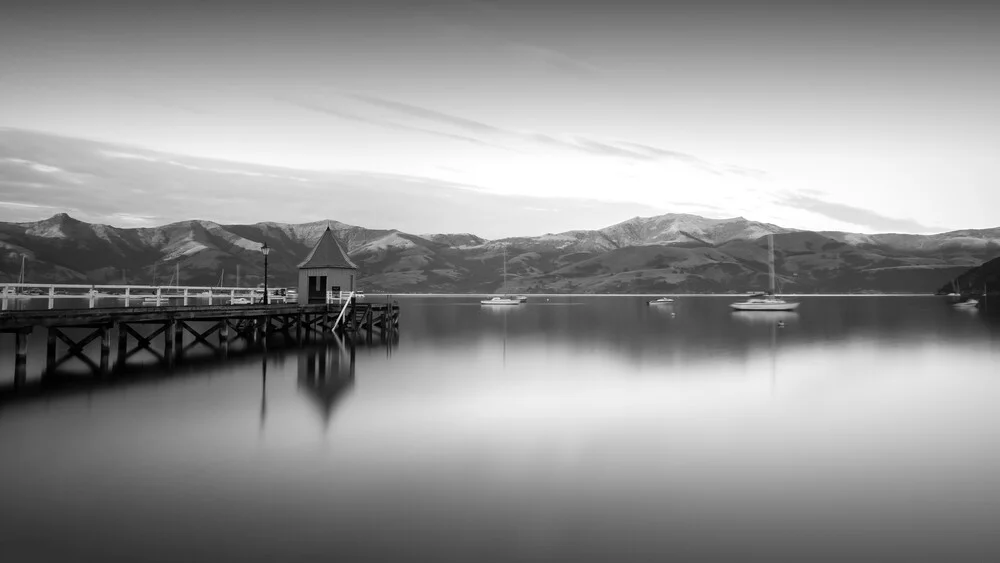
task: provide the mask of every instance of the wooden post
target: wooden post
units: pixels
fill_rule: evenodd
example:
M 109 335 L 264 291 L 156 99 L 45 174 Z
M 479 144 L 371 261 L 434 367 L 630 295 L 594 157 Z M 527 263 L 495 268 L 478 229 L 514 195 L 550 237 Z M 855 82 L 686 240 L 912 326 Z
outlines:
M 100 364 L 100 374 L 105 375 L 109 373 L 109 369 L 110 342 L 111 336 L 110 332 L 111 328 L 111 324 L 104 324 L 101 328 L 101 341 Z
M 46 362 L 46 373 L 51 372 L 54 368 L 57 349 L 56 327 L 49 327 L 47 330 Z
M 156 289 L 156 306 L 160 306 L 161 302 L 161 293 L 162 289 L 158 286 Z
M 48 309 L 54 309 L 55 295 L 55 287 L 50 285 L 48 296 Z
M 209 288 L 208 301 L 208 305 L 211 306 L 212 306 L 213 302 L 213 295 L 212 288 Z
M 32 330 L 31 326 L 26 328 L 18 329 L 16 333 L 15 340 L 16 357 L 15 360 L 15 376 L 14 381 L 15 387 L 23 386 L 26 382 L 26 365 L 28 345 L 28 336 Z
M 168 366 L 173 366 L 174 355 L 173 351 L 174 347 L 173 337 L 174 339 L 174 323 L 173 319 L 166 319 L 165 321 L 166 327 L 164 331 L 164 358 Z
M 126 287 L 125 292 L 125 305 L 126 307 L 130 306 L 130 287 Z
M 97 295 L 96 289 L 92 287 L 92 288 L 89 292 L 89 308 L 93 309 L 95 307 L 96 297 L 96 293 Z
M 117 323 L 118 337 L 118 344 L 117 353 L 116 370 L 124 370 L 127 354 L 128 333 L 126 329 L 126 323 L 122 322 Z
M 182 359 L 183 353 L 183 326 L 184 321 L 175 320 L 173 323 L 173 328 L 175 332 L 174 342 L 176 355 L 176 359 L 178 362 Z
M 8 301 L 8 287 L 4 286 L 2 293 L 2 310 L 7 311 L 9 306 Z
M 223 358 L 227 358 L 229 350 L 229 324 L 227 319 L 220 319 L 221 327 L 219 331 L 220 352 Z
M 188 306 L 189 302 L 189 290 L 188 288 L 184 288 L 183 293 L 183 304 L 184 306 Z

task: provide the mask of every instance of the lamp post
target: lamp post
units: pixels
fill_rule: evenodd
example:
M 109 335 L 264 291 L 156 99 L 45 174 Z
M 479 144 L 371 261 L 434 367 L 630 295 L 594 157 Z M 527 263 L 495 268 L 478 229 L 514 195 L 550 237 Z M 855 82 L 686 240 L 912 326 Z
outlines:
M 264 257 L 264 305 L 269 305 L 267 280 L 268 274 L 268 266 L 267 257 L 269 253 L 270 249 L 264 241 L 261 247 L 261 251 Z

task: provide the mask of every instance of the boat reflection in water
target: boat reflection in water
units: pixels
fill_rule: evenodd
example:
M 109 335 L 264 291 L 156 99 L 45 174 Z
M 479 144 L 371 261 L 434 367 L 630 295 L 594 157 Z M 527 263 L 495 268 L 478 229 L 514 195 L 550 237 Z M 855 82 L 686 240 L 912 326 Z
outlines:
M 786 325 L 796 323 L 799 319 L 799 315 L 797 312 L 785 311 L 733 311 L 730 316 L 739 322 L 751 325 Z

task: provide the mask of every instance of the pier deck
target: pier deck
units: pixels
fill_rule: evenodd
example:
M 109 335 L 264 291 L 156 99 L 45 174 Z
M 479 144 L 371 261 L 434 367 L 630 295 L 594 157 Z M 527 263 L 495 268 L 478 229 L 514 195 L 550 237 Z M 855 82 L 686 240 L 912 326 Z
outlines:
M 166 365 L 171 366 L 182 357 L 186 349 L 183 345 L 184 333 L 193 339 L 187 348 L 201 343 L 223 356 L 228 355 L 229 343 L 239 339 L 266 344 L 268 335 L 281 332 L 292 341 L 301 342 L 317 334 L 333 332 L 365 333 L 369 340 L 377 330 L 383 336 L 399 330 L 399 306 L 395 303 L 365 303 L 349 298 L 338 304 L 299 305 L 281 304 L 165 306 L 150 308 L 121 307 L 117 308 L 29 310 L 0 312 L 0 333 L 15 334 L 14 386 L 22 385 L 26 379 L 29 338 L 37 327 L 48 333 L 44 373 L 50 373 L 70 359 L 79 359 L 97 375 L 109 373 L 113 331 L 117 337 L 115 369 L 124 369 L 129 357 L 143 350 L 150 352 Z M 100 349 L 98 359 L 85 352 L 91 343 L 99 343 Z M 75 338 L 66 333 L 66 329 L 87 329 L 83 337 Z M 152 326 L 152 332 L 146 335 L 135 329 L 136 325 Z M 57 358 L 60 342 L 66 351 Z

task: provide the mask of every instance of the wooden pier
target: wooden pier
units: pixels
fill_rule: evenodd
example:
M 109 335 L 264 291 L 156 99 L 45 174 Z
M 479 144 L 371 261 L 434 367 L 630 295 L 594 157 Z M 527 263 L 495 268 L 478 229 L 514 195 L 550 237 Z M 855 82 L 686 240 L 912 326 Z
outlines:
M 43 374 L 52 373 L 60 366 L 74 357 L 83 362 L 95 376 L 125 369 L 130 358 L 141 351 L 148 351 L 163 365 L 171 367 L 192 347 L 202 345 L 222 357 L 227 357 L 231 343 L 241 340 L 266 346 L 269 335 L 280 333 L 285 336 L 284 341 L 301 343 L 324 333 L 350 333 L 371 340 L 376 331 L 383 336 L 395 334 L 399 326 L 399 306 L 396 302 L 374 303 L 359 302 L 352 294 L 338 304 L 299 305 L 275 304 L 192 306 L 161 306 L 153 308 L 120 307 L 116 308 L 30 310 L 0 312 L 0 333 L 14 333 L 14 387 L 22 386 L 26 382 L 29 338 L 39 329 L 45 332 L 47 340 Z M 100 346 L 96 362 L 87 351 L 94 342 Z M 116 337 L 118 342 L 115 348 L 116 362 L 111 365 L 112 343 Z M 70 329 L 83 330 L 84 336 L 71 337 Z M 137 329 L 144 326 L 152 328 L 151 332 Z M 191 341 L 185 346 L 185 334 Z

